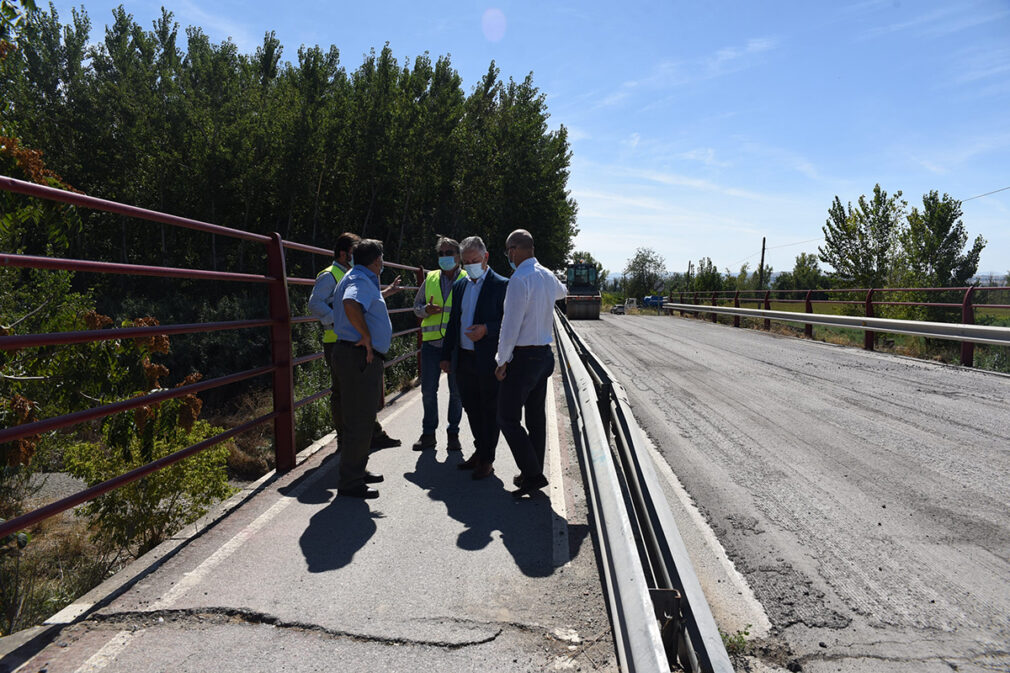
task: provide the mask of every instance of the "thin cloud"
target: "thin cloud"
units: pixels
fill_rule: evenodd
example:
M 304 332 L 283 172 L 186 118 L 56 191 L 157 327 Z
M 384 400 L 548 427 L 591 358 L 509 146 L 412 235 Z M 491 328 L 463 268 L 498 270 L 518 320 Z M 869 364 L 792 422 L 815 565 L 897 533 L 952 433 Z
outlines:
M 952 4 L 903 21 L 874 27 L 861 34 L 861 39 L 871 39 L 910 30 L 920 37 L 941 37 L 1000 20 L 1010 15 L 1010 10 L 1005 9 L 984 13 L 967 14 L 972 8 L 956 4 Z
M 634 90 L 639 89 L 651 91 L 676 87 L 723 76 L 746 69 L 754 65 L 758 56 L 774 49 L 778 46 L 778 41 L 770 37 L 751 38 L 742 46 L 724 47 L 711 54 L 691 60 L 675 61 L 665 61 L 657 64 L 650 75 L 643 79 L 626 81 L 615 91 L 607 95 L 598 103 L 597 107 L 613 106 L 629 98 Z
M 241 51 L 250 52 L 261 44 L 259 39 L 254 37 L 247 27 L 224 16 L 209 13 L 189 0 L 183 0 L 179 14 L 180 23 L 201 27 L 206 30 L 209 36 L 219 35 L 222 41 L 226 39 L 231 39 Z
M 716 151 L 712 148 L 698 148 L 689 151 L 680 153 L 676 155 L 677 158 L 700 162 L 708 167 L 725 168 L 731 166 L 731 162 L 722 161 L 716 160 Z

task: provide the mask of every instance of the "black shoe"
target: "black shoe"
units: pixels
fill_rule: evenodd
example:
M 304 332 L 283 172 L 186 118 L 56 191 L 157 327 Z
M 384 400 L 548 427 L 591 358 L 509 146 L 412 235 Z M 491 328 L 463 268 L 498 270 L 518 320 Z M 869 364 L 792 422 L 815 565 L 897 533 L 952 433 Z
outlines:
M 522 474 L 519 474 L 512 478 L 514 479 L 512 481 L 517 488 L 522 487 L 524 479 Z
M 434 449 L 436 446 L 435 434 L 424 433 L 420 437 L 418 441 L 413 444 L 412 449 L 415 451 L 420 451 L 430 449 Z
M 494 472 L 492 463 L 488 462 L 479 462 L 473 470 L 471 477 L 474 480 L 481 480 L 490 477 Z
M 337 489 L 338 496 L 347 497 L 353 497 L 365 499 L 373 499 L 379 497 L 379 492 L 375 489 L 369 487 L 365 484 L 361 484 L 360 486 L 347 489 Z
M 447 446 L 447 450 L 452 451 L 462 451 L 462 446 L 459 439 L 459 433 L 449 433 L 448 436 Z
M 383 475 L 366 471 L 363 480 L 366 484 L 379 483 L 384 481 Z
M 512 496 L 517 499 L 519 499 L 526 495 L 533 495 L 548 484 L 548 480 L 542 474 L 540 476 L 529 480 L 523 479 L 523 485 L 516 490 L 512 492 Z
M 473 469 L 479 465 L 479 462 L 475 454 L 468 459 L 456 465 L 458 470 L 469 470 Z
M 383 432 L 382 434 L 374 436 L 372 438 L 370 446 L 371 449 L 381 449 L 398 447 L 402 444 L 401 440 L 390 437 L 389 435 Z

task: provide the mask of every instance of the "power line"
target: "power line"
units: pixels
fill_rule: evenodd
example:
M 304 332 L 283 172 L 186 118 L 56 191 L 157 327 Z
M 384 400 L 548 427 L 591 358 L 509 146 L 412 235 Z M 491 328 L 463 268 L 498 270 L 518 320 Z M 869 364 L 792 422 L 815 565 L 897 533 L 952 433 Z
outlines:
M 1003 191 L 1010 190 L 1010 186 L 999 189 L 962 200 L 962 203 L 968 201 L 990 195 Z
M 823 236 L 818 238 L 776 246 L 770 246 L 765 249 L 768 250 L 790 247 L 823 240 Z M 731 264 L 734 266 L 755 256 L 760 254 L 761 251 L 757 251 Z

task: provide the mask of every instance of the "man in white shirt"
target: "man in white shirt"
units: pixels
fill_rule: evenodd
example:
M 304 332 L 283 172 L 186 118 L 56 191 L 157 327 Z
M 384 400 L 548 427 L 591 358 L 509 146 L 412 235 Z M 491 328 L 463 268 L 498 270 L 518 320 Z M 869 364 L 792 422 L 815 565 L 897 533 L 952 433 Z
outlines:
M 509 235 L 506 242 L 506 254 L 515 271 L 509 281 L 505 295 L 504 312 L 497 351 L 495 375 L 501 383 L 498 398 L 498 421 L 501 431 L 509 445 L 520 472 L 515 482 L 518 488 L 512 495 L 517 498 L 532 494 L 548 484 L 543 472 L 546 438 L 546 391 L 554 366 L 554 355 L 550 347 L 553 335 L 553 316 L 555 301 L 566 296 L 567 289 L 552 272 L 539 264 L 534 255 L 533 238 L 528 231 L 519 228 Z M 524 412 L 526 428 L 521 424 Z

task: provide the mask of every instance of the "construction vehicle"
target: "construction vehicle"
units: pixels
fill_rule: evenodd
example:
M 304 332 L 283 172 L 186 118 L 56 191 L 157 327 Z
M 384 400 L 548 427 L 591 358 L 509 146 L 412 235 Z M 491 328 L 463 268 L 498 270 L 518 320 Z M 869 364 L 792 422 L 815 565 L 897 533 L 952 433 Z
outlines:
M 564 301 L 564 308 L 566 317 L 571 320 L 586 319 L 599 319 L 602 300 L 599 285 L 598 271 L 595 265 L 582 262 L 577 262 L 567 267 L 566 274 L 567 295 Z

